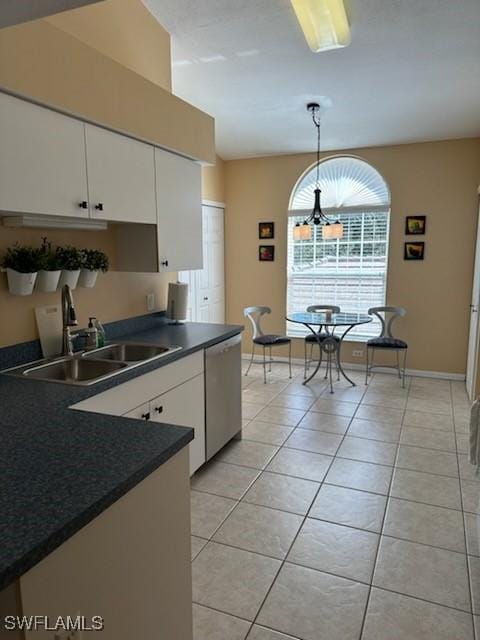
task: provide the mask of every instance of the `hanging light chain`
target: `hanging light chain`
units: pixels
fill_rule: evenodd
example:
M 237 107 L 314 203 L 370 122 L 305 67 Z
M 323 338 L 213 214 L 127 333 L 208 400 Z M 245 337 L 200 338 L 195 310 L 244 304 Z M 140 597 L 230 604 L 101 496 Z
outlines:
M 316 163 L 316 188 L 319 188 L 319 174 L 320 152 L 320 145 L 321 141 L 320 134 L 321 127 L 320 126 L 320 118 L 316 119 L 316 112 L 317 108 L 313 107 L 312 110 L 312 118 L 313 122 L 317 129 L 317 140 Z

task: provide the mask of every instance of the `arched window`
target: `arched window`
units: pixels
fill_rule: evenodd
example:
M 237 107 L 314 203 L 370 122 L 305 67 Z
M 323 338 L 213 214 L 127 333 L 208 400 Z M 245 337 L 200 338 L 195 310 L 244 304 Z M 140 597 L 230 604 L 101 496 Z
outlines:
M 378 171 L 364 160 L 346 155 L 322 160 L 319 171 L 322 211 L 333 220 L 339 219 L 344 225 L 343 238 L 338 240 L 323 240 L 320 226 L 314 226 L 311 240 L 293 240 L 293 228 L 297 222 L 302 222 L 310 214 L 314 200 L 315 176 L 315 165 L 305 172 L 293 189 L 289 206 L 287 278 L 287 313 L 306 309 L 310 304 L 330 304 L 340 306 L 342 311 L 364 313 L 371 307 L 384 305 L 386 297 L 389 229 L 390 195 L 388 186 Z M 370 324 L 361 326 L 349 333 L 356 340 L 367 339 L 378 332 L 378 328 Z M 305 335 L 302 325 L 289 324 L 288 335 L 299 337 Z

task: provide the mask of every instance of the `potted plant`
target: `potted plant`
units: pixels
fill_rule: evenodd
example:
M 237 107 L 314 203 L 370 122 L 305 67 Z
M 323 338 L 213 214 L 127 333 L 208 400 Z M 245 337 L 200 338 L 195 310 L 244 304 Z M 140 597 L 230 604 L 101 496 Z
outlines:
M 90 288 L 94 287 L 99 272 L 107 272 L 109 268 L 109 259 L 106 253 L 100 250 L 93 250 L 85 249 L 82 251 L 83 257 L 83 262 L 78 285 L 82 287 Z
M 12 247 L 8 248 L 2 260 L 1 266 L 6 269 L 7 273 L 8 285 L 10 293 L 23 296 L 32 294 L 39 267 L 39 256 L 40 250 L 29 246 L 22 246 L 17 243 Z
M 73 291 L 76 288 L 78 281 L 83 261 L 83 256 L 81 250 L 69 245 L 64 247 L 57 247 L 56 252 L 56 257 L 58 261 L 58 268 L 62 270 L 59 281 L 58 286 L 61 289 L 64 285 L 68 284 Z
M 52 292 L 56 291 L 61 273 L 61 269 L 59 267 L 57 252 L 52 249 L 51 242 L 48 242 L 46 236 L 42 240 L 42 245 L 39 251 L 39 270 L 35 288 L 42 292 Z

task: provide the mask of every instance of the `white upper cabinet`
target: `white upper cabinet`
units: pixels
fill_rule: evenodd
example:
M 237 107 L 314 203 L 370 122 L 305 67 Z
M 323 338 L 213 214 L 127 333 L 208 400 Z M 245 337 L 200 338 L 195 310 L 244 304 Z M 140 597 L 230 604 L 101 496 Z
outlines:
M 153 146 L 86 123 L 85 127 L 90 213 L 92 218 L 110 221 L 156 224 L 154 148 Z
M 0 92 L 0 211 L 17 214 L 30 213 L 87 218 L 89 215 L 85 156 L 84 123 L 50 110 L 13 97 Z
M 200 165 L 192 161 L 156 148 L 155 155 L 157 206 L 157 235 L 159 271 L 172 271 L 200 269 L 203 265 L 202 236 L 201 183 L 201 169 Z

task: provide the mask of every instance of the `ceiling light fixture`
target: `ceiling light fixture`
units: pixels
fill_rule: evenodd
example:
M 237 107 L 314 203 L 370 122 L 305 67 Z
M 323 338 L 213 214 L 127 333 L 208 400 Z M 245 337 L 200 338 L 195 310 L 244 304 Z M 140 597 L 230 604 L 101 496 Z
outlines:
M 314 206 L 312 212 L 308 218 L 301 224 L 297 222 L 293 230 L 293 236 L 294 240 L 310 240 L 312 236 L 311 222 L 315 225 L 323 224 L 322 233 L 323 240 L 332 239 L 341 239 L 343 236 L 343 224 L 338 220 L 332 224 L 327 216 L 322 212 L 320 200 L 321 192 L 319 181 L 320 155 L 320 118 L 318 115 L 320 108 L 319 103 L 307 103 L 307 110 L 311 113 L 312 119 L 317 131 L 316 179 L 314 193 Z
M 314 52 L 320 52 L 348 46 L 351 41 L 350 29 L 344 6 L 343 0 L 290 0 L 310 49 Z

